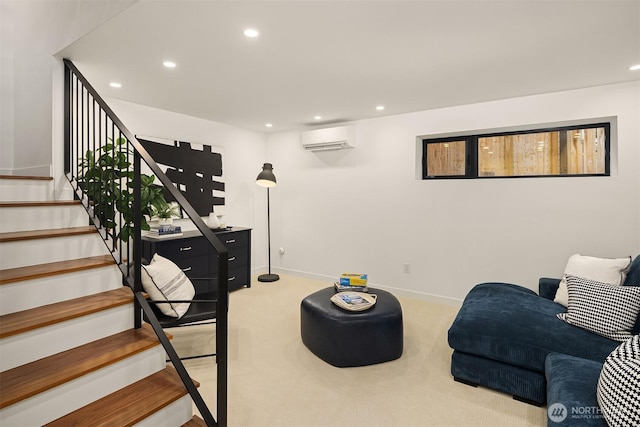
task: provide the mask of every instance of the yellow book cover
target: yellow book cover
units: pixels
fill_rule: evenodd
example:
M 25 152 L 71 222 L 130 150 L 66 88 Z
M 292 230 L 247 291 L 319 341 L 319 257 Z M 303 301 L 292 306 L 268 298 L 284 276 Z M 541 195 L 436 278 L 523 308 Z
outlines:
M 340 278 L 340 285 L 347 286 L 367 286 L 367 274 L 355 273 L 343 273 Z

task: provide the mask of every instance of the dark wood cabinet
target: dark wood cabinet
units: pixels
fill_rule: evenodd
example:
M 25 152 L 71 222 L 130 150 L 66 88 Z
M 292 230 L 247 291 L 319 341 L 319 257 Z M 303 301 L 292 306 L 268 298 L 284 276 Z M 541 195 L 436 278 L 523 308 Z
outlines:
M 155 253 L 171 260 L 182 269 L 189 278 L 209 278 L 205 280 L 192 280 L 198 294 L 216 292 L 218 288 L 218 264 L 217 255 L 215 251 L 198 231 L 185 231 L 182 236 L 155 239 L 142 236 L 143 256 L 146 260 L 150 261 Z M 251 229 L 235 227 L 221 231 L 214 231 L 216 235 L 227 248 L 228 252 L 228 282 L 230 291 L 236 290 L 244 286 L 251 287 Z

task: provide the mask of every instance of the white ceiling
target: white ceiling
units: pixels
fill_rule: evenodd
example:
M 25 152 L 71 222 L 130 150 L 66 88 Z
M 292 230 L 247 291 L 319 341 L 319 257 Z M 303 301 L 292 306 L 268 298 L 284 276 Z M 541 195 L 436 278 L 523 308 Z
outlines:
M 640 1 L 599 0 L 421 1 L 214 1 L 142 0 L 60 52 L 60 56 L 71 58 L 103 97 L 111 97 L 259 131 L 280 131 L 354 120 L 640 79 L 640 71 L 628 71 L 629 66 L 640 63 Z M 260 30 L 260 36 L 252 40 L 241 33 L 249 26 Z M 166 69 L 161 63 L 168 58 L 178 63 L 176 69 Z M 123 87 L 115 90 L 107 84 L 117 80 Z M 385 105 L 385 111 L 375 111 L 376 105 Z M 322 121 L 314 121 L 314 115 L 322 115 Z

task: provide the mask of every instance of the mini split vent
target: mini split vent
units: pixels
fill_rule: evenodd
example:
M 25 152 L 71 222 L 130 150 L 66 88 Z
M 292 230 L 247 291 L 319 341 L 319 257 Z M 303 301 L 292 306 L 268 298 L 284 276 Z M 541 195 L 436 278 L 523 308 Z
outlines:
M 301 144 L 303 149 L 307 151 L 323 151 L 345 149 L 355 147 L 355 142 L 354 131 L 353 127 L 347 126 L 341 126 L 343 127 L 324 128 L 301 133 Z

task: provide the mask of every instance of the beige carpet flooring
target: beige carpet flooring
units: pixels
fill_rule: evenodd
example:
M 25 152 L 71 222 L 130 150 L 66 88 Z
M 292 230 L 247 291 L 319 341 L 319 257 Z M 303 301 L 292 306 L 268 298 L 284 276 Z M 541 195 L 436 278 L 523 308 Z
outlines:
M 398 297 L 403 308 L 404 331 L 404 351 L 402 357 L 392 362 L 358 368 L 336 368 L 315 357 L 301 342 L 299 324 L 299 303 L 307 295 L 332 283 L 282 275 L 280 280 L 271 284 L 254 281 L 252 287 L 231 292 L 229 318 L 229 377 L 228 425 L 234 427 L 299 427 L 476 426 L 546 426 L 546 409 L 513 400 L 511 396 L 480 387 L 475 388 L 455 382 L 449 373 L 451 351 L 447 343 L 447 331 L 457 312 L 457 308 L 413 299 Z M 214 350 L 215 340 L 213 324 L 170 330 L 174 337 L 174 345 L 181 356 Z M 201 383 L 200 392 L 215 416 L 216 392 L 216 366 L 212 357 L 184 362 L 190 375 Z

